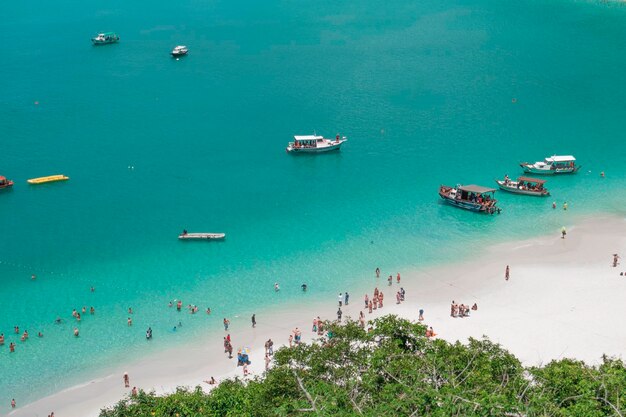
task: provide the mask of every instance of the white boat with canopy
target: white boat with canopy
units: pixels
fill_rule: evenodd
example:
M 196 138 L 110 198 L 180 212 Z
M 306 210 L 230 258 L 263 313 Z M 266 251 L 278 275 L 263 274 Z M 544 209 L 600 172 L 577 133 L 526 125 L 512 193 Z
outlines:
M 347 141 L 347 137 L 341 137 L 338 133 L 334 140 L 324 138 L 323 136 L 311 135 L 298 135 L 294 136 L 294 141 L 289 143 L 286 149 L 287 153 L 318 153 L 331 151 L 340 149 L 341 145 Z
M 577 166 L 575 157 L 571 155 L 559 156 L 555 155 L 550 157 L 545 158 L 544 161 L 538 161 L 533 164 L 526 162 L 521 163 L 520 165 L 526 173 L 531 173 L 535 174 L 548 175 L 558 174 L 575 173 L 581 168 Z

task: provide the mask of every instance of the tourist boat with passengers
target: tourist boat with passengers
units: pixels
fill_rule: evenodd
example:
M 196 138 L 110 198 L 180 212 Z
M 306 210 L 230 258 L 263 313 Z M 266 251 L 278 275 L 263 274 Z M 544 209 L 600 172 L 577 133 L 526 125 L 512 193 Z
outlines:
M 219 240 L 224 239 L 226 235 L 223 233 L 190 233 L 186 231 L 188 230 L 184 230 L 178 237 L 179 239 L 184 240 Z
M 549 191 L 544 187 L 546 180 L 527 177 L 520 177 L 515 181 L 511 181 L 507 175 L 503 180 L 495 180 L 501 190 L 517 194 L 544 197 L 550 195 Z
M 576 173 L 581 167 L 577 166 L 575 157 L 570 155 L 560 156 L 555 155 L 550 157 L 545 158 L 544 161 L 539 161 L 532 164 L 527 162 L 520 163 L 520 165 L 526 173 L 546 175 Z
M 440 186 L 439 193 L 440 197 L 447 203 L 457 207 L 476 212 L 487 213 L 492 214 L 497 212 L 499 214 L 501 210 L 496 207 L 497 200 L 494 197 L 496 189 L 475 185 L 458 185 L 454 187 L 443 185 Z
M 186 46 L 178 45 L 180 46 L 176 46 L 171 52 L 171 55 L 174 57 L 179 57 L 184 56 L 188 54 L 188 49 Z
M 115 43 L 119 42 L 120 37 L 115 33 L 113 32 L 103 32 L 105 33 L 100 33 L 95 37 L 91 39 L 93 44 L 96 45 L 102 45 Z
M 289 143 L 286 149 L 287 153 L 318 153 L 331 151 L 340 149 L 341 145 L 347 141 L 347 137 L 341 137 L 338 133 L 334 140 L 324 138 L 323 136 L 311 135 L 306 135 L 294 136 L 294 141 Z
M 39 184 L 51 182 L 64 181 L 69 180 L 69 177 L 66 176 L 61 174 L 62 175 L 55 175 L 30 179 L 27 180 L 28 183 L 33 184 Z
M 10 180 L 3 176 L 0 176 L 0 189 L 5 189 L 10 188 L 13 186 L 14 182 L 11 180 Z

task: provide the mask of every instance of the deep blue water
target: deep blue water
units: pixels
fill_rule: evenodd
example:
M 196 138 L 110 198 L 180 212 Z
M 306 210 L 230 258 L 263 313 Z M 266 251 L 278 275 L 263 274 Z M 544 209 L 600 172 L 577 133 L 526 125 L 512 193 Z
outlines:
M 269 1 L 87 2 L 30 1 L 4 3 L 0 29 L 0 174 L 16 180 L 13 190 L 0 193 L 0 330 L 8 339 L 0 349 L 0 405 L 16 396 L 21 404 L 79 381 L 89 373 L 219 328 L 223 316 L 248 315 L 257 308 L 300 298 L 299 283 L 306 281 L 311 289 L 302 303 L 357 286 L 378 266 L 386 272 L 471 256 L 487 244 L 557 230 L 580 213 L 625 212 L 626 38 L 626 7 L 612 2 L 456 0 L 331 2 Z M 495 177 L 519 175 L 518 161 L 539 159 L 554 154 L 575 154 L 583 168 L 579 174 L 548 179 L 553 197 L 540 200 L 499 193 L 501 216 L 481 216 L 439 204 L 438 184 L 475 183 L 493 186 Z M 292 135 L 315 132 L 332 137 L 338 132 L 350 138 L 341 152 L 313 157 L 287 155 L 283 150 Z M 214 315 L 185 316 L 185 332 L 168 332 L 180 318 L 165 306 L 173 298 L 214 310 Z M 175 238 L 182 229 L 228 233 L 222 243 L 180 242 Z M 83 317 L 78 340 L 72 336 L 72 308 L 95 306 L 97 315 Z M 97 31 L 119 32 L 120 44 L 93 48 L 89 40 Z M 69 182 L 30 187 L 25 179 L 60 173 L 72 177 Z M 177 61 L 167 55 L 176 44 L 188 44 L 190 55 Z M 22 344 L 12 332 L 14 326 L 29 330 L 32 339 Z M 149 347 L 142 338 L 147 325 L 158 335 Z M 570 204 L 568 212 L 550 209 L 551 201 Z M 126 327 L 127 307 L 135 309 L 133 328 Z M 275 280 L 282 284 L 279 297 L 271 290 Z M 9 355 L 8 342 L 17 342 L 17 352 Z M 57 314 L 67 322 L 61 326 L 52 324 Z

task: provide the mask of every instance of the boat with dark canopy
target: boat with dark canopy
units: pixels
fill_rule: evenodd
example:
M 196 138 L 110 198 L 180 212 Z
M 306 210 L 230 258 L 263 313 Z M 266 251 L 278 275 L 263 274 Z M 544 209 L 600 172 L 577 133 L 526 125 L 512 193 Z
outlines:
M 504 180 L 496 180 L 496 182 L 499 186 L 500 189 L 506 191 L 517 194 L 535 196 L 544 197 L 550 195 L 549 191 L 544 186 L 546 180 L 528 177 L 520 177 L 515 181 L 511 181 L 506 175 Z
M 440 186 L 439 193 L 440 197 L 447 203 L 457 207 L 476 212 L 487 213 L 492 214 L 496 212 L 499 213 L 500 209 L 496 207 L 497 200 L 494 197 L 496 189 L 471 184 L 473 185 L 458 185 L 454 187 L 443 185 Z

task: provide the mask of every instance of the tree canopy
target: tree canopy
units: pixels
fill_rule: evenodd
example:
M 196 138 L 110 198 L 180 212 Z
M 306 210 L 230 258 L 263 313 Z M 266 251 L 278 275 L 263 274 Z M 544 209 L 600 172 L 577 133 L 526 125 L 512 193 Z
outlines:
M 384 416 L 447 417 L 451 416 L 568 417 L 626 416 L 626 369 L 621 359 L 603 357 L 600 366 L 591 366 L 577 360 L 567 359 L 553 361 L 542 367 L 524 367 L 518 359 L 500 346 L 485 338 L 453 343 L 426 337 L 426 327 L 391 315 L 372 320 L 367 331 L 355 321 L 325 323 L 329 333 L 312 343 L 282 348 L 275 353 L 273 367 L 261 377 L 246 381 L 237 379 L 224 381 L 207 395 L 198 386 L 193 390 L 179 389 L 173 394 L 161 396 L 141 391 L 137 396 L 124 399 L 115 406 L 101 411 L 100 417 L 170 416 L 175 417 L 216 416 Z

